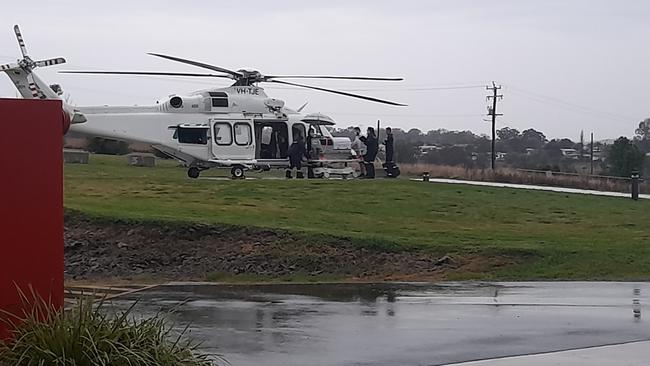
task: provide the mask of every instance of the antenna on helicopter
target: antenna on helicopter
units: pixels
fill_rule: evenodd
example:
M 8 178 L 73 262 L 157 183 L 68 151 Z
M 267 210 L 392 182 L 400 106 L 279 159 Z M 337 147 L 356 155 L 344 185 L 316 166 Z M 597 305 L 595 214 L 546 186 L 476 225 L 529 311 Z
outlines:
M 297 109 L 297 112 L 301 112 L 308 104 L 309 103 L 308 101 L 306 102 L 301 106 Z
M 203 74 L 168 72 L 122 71 L 60 71 L 60 73 L 83 74 L 133 75 L 177 76 L 202 77 L 229 78 L 235 81 L 234 86 L 249 86 L 264 82 L 271 83 L 276 83 L 321 91 L 380 103 L 398 106 L 405 106 L 405 104 L 384 100 L 372 97 L 319 87 L 278 80 L 276 79 L 326 79 L 349 80 L 382 81 L 402 81 L 404 78 L 391 78 L 356 76 L 340 76 L 320 75 L 316 76 L 304 75 L 264 75 L 255 70 L 247 70 L 241 69 L 236 71 L 205 63 L 157 53 L 147 53 L 150 55 L 218 72 L 223 74 Z
M 33 61 L 28 54 L 22 34 L 18 25 L 14 25 L 14 32 L 16 36 L 22 56 L 22 59 L 17 60 L 17 63 L 13 63 L 0 65 L 0 71 L 4 71 L 12 69 L 24 69 L 28 83 L 28 87 L 33 98 L 39 98 L 43 99 L 47 97 L 37 84 L 32 74 L 32 70 L 38 67 L 43 67 L 61 64 L 66 62 L 64 58 L 55 58 L 43 60 Z

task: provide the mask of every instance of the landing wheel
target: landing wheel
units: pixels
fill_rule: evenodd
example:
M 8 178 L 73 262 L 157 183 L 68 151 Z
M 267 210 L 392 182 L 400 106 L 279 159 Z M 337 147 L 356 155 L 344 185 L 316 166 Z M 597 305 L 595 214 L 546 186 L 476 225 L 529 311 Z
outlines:
M 243 179 L 245 176 L 245 171 L 243 167 L 239 166 L 233 166 L 231 170 L 231 174 L 234 179 Z
M 188 169 L 187 174 L 189 178 L 193 178 L 194 179 L 198 178 L 200 174 L 200 170 L 196 167 L 192 167 Z

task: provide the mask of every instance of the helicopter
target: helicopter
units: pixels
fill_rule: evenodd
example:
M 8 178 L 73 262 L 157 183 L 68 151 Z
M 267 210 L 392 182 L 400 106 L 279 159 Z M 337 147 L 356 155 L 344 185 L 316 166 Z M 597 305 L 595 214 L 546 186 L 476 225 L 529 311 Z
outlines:
M 310 89 L 395 106 L 405 106 L 400 103 L 347 92 L 285 81 L 280 79 L 321 79 L 383 81 L 402 81 L 402 78 L 367 77 L 363 76 L 295 75 L 266 75 L 256 70 L 245 69 L 233 70 L 205 63 L 158 53 L 148 53 L 153 56 L 209 70 L 216 73 L 126 71 L 58 71 L 66 74 L 135 75 L 232 79 L 232 86 L 200 90 L 184 95 L 171 95 L 163 101 L 151 106 L 71 106 L 63 100 L 63 109 L 70 122 L 70 131 L 89 136 L 148 144 L 155 150 L 180 162 L 187 168 L 188 177 L 197 179 L 202 171 L 212 168 L 231 168 L 232 178 L 243 178 L 248 170 L 266 171 L 272 168 L 288 168 L 288 148 L 295 141 L 302 141 L 311 132 L 323 147 L 323 153 L 309 161 L 310 166 L 328 167 L 341 162 L 345 167 L 335 171 L 345 177 L 355 173 L 348 163 L 354 162 L 349 145 L 338 146 L 327 127 L 335 124 L 331 117 L 318 113 L 302 113 L 303 106 L 295 110 L 287 107 L 282 100 L 269 97 L 259 83 L 272 83 Z M 13 28 L 23 57 L 15 63 L 0 65 L 0 70 L 7 74 L 23 97 L 29 99 L 61 99 L 62 88 L 56 84 L 48 86 L 33 72 L 35 68 L 62 64 L 67 61 L 61 57 L 34 62 L 28 55 L 20 29 L 17 24 Z M 345 151 L 342 159 L 331 159 L 327 154 Z M 328 170 L 324 168 L 322 175 L 326 177 Z

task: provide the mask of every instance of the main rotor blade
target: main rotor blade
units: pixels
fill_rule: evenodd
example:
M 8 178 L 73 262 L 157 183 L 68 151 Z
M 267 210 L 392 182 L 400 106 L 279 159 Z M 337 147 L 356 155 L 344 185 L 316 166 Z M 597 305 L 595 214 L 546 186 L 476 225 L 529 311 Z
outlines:
M 318 79 L 328 79 L 351 80 L 358 80 L 381 81 L 403 81 L 403 78 L 393 78 L 375 77 L 353 76 L 317 76 L 295 75 L 272 75 L 270 76 L 265 76 L 266 81 L 267 80 L 281 78 L 295 78 Z
M 65 63 L 67 61 L 63 58 L 55 58 L 51 59 L 35 61 L 36 66 L 41 67 L 54 65 L 61 64 Z
M 317 87 L 300 84 L 293 83 L 277 80 L 268 80 L 267 82 L 277 83 L 312 89 L 332 93 L 361 99 L 380 103 L 398 106 L 405 106 L 407 105 L 389 101 L 383 100 L 376 98 L 355 94 L 339 91 Z
M 229 74 L 235 77 L 240 77 L 244 76 L 241 73 L 223 68 L 216 66 L 203 63 L 195 61 L 188 60 L 171 56 L 154 53 L 147 53 L 150 55 L 159 57 L 178 62 L 189 64 L 191 65 L 208 69 L 215 71 Z
M 193 77 L 203 77 L 224 78 L 231 79 L 231 77 L 227 75 L 207 74 L 187 73 L 165 72 L 152 72 L 130 71 L 59 71 L 59 73 L 70 74 L 96 74 L 119 75 L 139 75 L 162 76 L 170 76 Z
M 19 45 L 23 58 L 28 57 L 26 48 L 23 37 L 21 33 L 18 25 L 14 25 L 14 31 L 19 44 Z

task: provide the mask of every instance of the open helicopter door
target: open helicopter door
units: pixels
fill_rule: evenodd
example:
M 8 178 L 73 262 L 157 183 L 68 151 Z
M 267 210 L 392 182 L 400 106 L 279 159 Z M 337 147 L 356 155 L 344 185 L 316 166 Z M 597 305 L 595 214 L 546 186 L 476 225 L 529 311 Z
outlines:
M 176 126 L 174 136 L 177 143 L 177 150 L 186 161 L 194 159 L 194 160 L 205 161 L 212 159 L 212 154 L 210 141 L 211 139 L 211 133 L 209 124 L 205 123 L 206 124 L 180 124 Z
M 211 119 L 211 123 L 214 137 L 212 140 L 212 151 L 214 159 L 223 161 L 232 160 L 248 160 L 252 162 L 255 158 L 255 141 L 253 131 L 253 121 L 249 119 L 216 119 Z
M 313 113 L 305 116 L 300 120 L 307 124 L 310 131 L 313 130 L 315 134 L 320 140 L 321 144 L 325 149 L 326 153 L 330 149 L 332 149 L 334 144 L 332 136 L 330 132 L 326 127 L 335 125 L 335 122 L 329 117 L 323 114 L 319 113 Z

